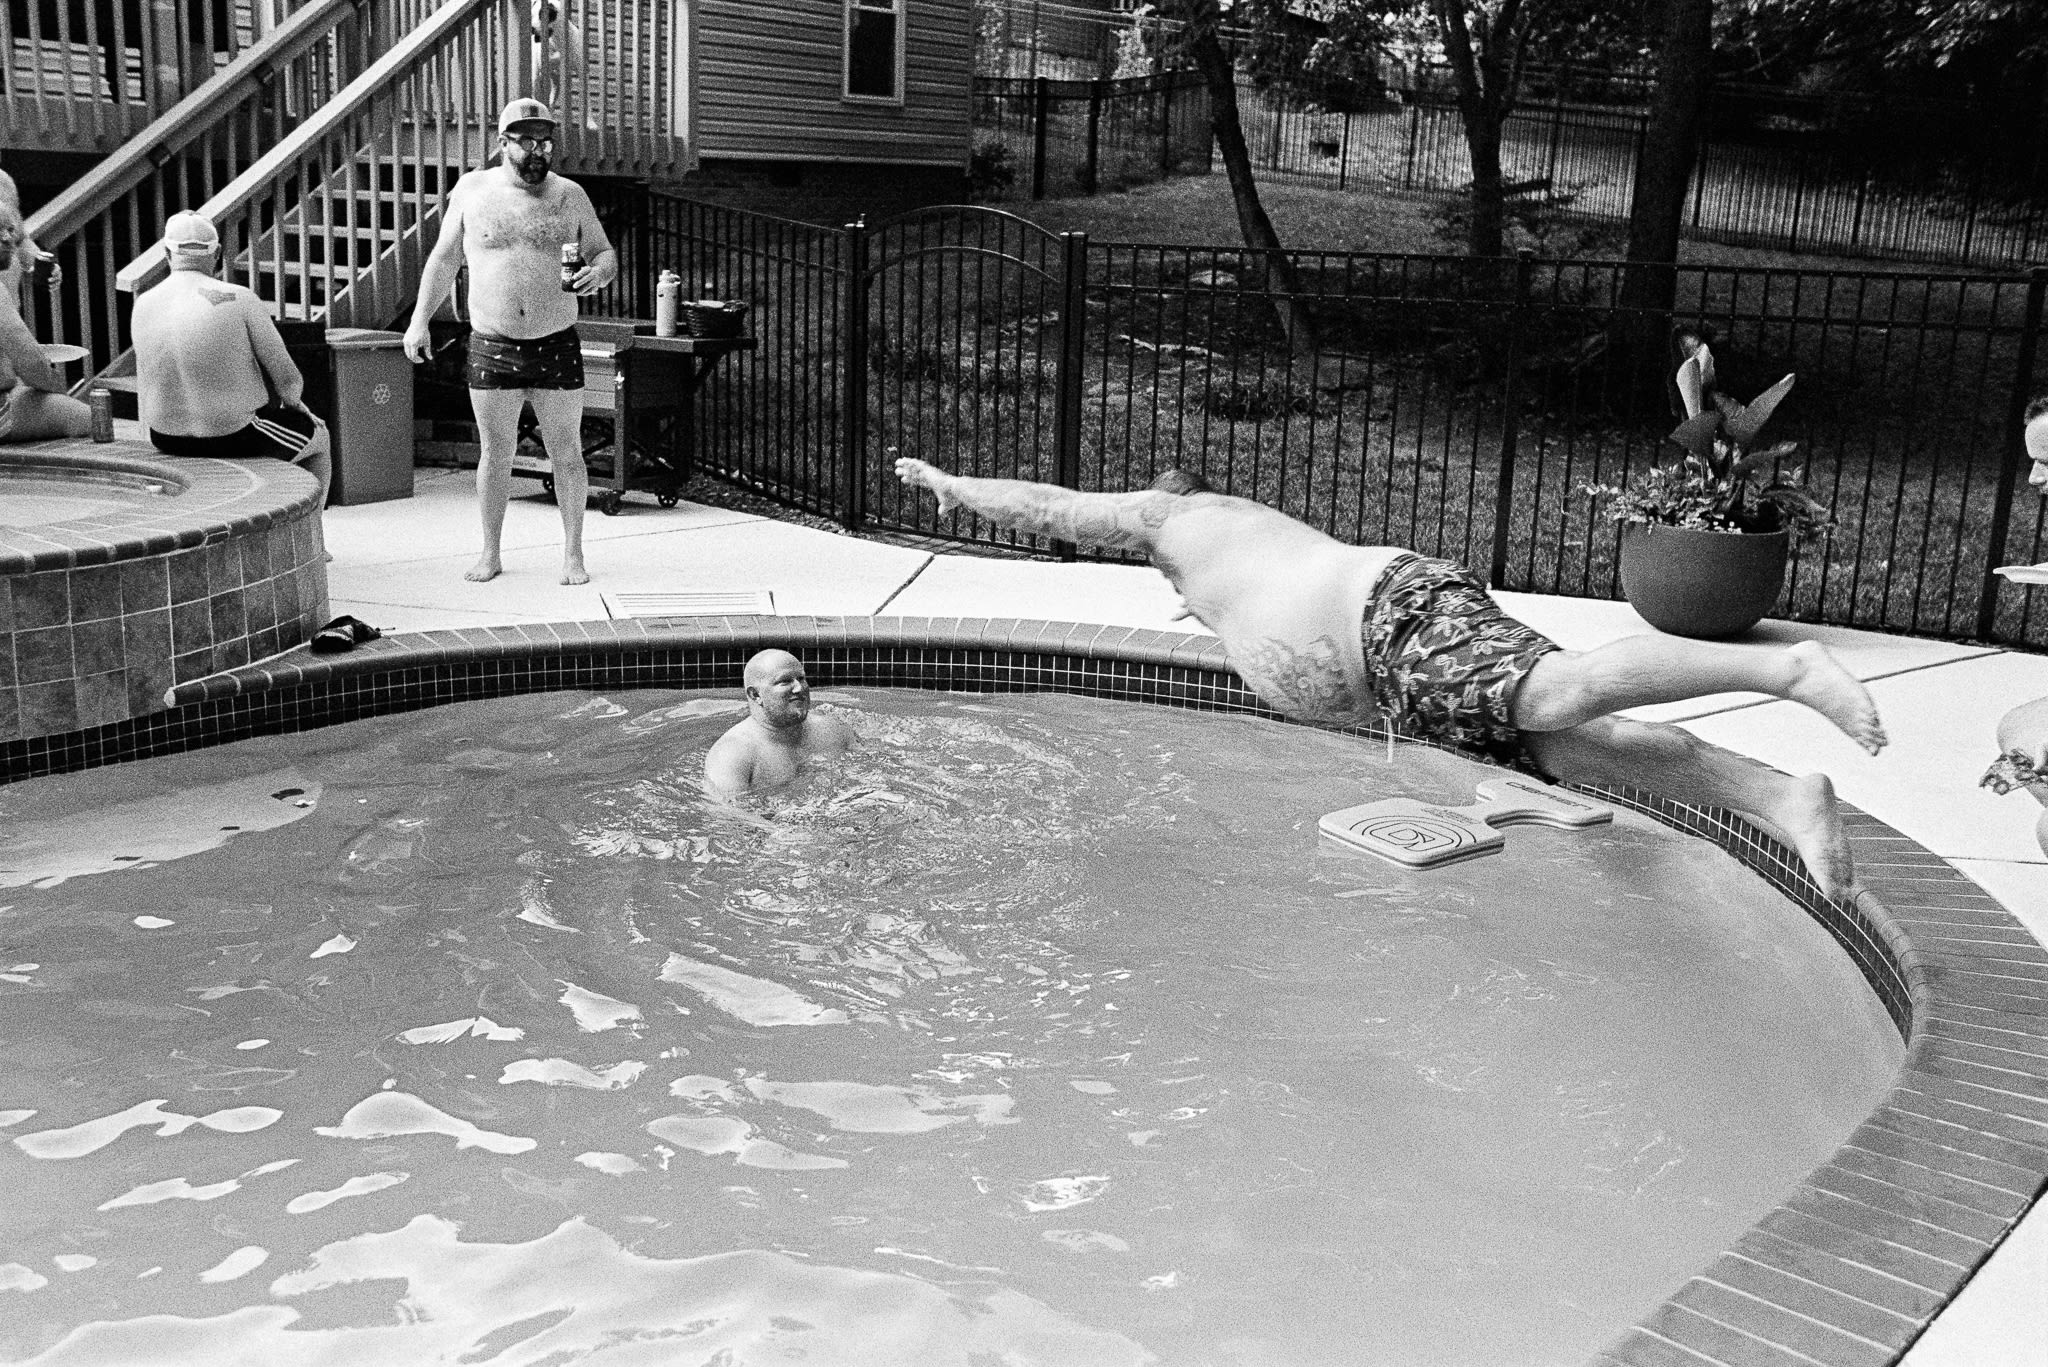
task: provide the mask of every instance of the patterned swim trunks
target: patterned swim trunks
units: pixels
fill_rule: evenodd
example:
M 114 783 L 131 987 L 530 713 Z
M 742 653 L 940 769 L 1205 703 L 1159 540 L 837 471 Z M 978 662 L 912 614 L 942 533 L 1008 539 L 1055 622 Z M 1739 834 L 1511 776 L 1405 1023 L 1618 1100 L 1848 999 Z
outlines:
M 2023 750 L 2014 749 L 2003 754 L 1994 761 L 1980 780 L 1980 787 L 1989 787 L 2001 796 L 2019 788 L 2037 788 L 2048 794 L 2048 769 L 2037 768 L 2031 756 Z
M 1501 611 L 1481 582 L 1455 563 L 1406 553 L 1389 564 L 1376 584 L 1361 635 L 1367 678 L 1390 723 L 1404 733 L 1447 744 L 1549 781 L 1527 750 L 1522 734 L 1511 724 L 1511 704 L 1522 680 L 1541 657 L 1561 647 Z
M 470 389 L 497 389 L 580 390 L 585 385 L 580 340 L 574 325 L 555 333 L 532 339 L 500 338 L 472 331 L 468 338 L 466 382 Z

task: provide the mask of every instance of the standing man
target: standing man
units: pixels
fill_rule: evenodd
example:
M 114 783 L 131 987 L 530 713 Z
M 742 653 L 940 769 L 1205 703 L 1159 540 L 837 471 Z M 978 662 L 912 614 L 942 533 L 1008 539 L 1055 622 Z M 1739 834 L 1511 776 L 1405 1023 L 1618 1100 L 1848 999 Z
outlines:
M 477 479 L 484 547 L 482 556 L 465 577 L 486 582 L 502 572 L 500 545 L 522 408 L 531 403 L 552 468 L 564 534 L 562 585 L 587 583 L 581 536 L 589 483 L 580 445 L 583 369 L 577 330 L 578 299 L 605 287 L 617 273 L 616 257 L 584 189 L 551 171 L 556 121 L 546 105 L 526 97 L 508 103 L 499 117 L 500 162 L 463 175 L 448 194 L 440 237 L 426 263 L 403 349 L 415 364 L 428 359 L 430 320 L 465 263 L 469 272 L 468 388 L 482 444 Z M 563 247 L 575 246 L 585 264 L 563 281 Z
M 1141 550 L 1181 593 L 1187 612 L 1219 635 L 1233 667 L 1264 703 L 1295 719 L 1337 725 L 1379 721 L 1554 781 L 1632 786 L 1744 813 L 1796 850 L 1825 896 L 1842 899 L 1853 890 L 1853 862 L 1828 777 L 1795 778 L 1666 724 L 1639 722 L 1611 715 L 1629 708 L 1727 691 L 1755 691 L 1810 706 L 1872 755 L 1887 743 L 1877 711 L 1865 688 L 1814 641 L 1767 653 L 1661 635 L 1627 637 L 1587 652 L 1568 652 L 1499 610 L 1482 584 L 1455 565 L 1398 548 L 1350 546 L 1260 503 L 1212 492 L 1188 475 L 1172 470 L 1148 491 L 1119 494 L 1077 492 L 1045 484 L 950 475 L 918 459 L 901 458 L 894 467 L 901 482 L 936 494 L 941 512 L 959 505 L 1003 526 L 1073 541 Z
M 224 458 L 275 458 L 304 466 L 320 483 L 320 506 L 324 508 L 331 478 L 331 444 L 326 426 L 302 403 L 303 381 L 264 301 L 249 288 L 215 278 L 221 244 L 216 226 L 206 217 L 189 211 L 173 214 L 166 222 L 163 243 L 171 270 L 165 279 L 136 298 L 132 318 L 139 416 L 148 427 L 152 444 L 167 455 Z

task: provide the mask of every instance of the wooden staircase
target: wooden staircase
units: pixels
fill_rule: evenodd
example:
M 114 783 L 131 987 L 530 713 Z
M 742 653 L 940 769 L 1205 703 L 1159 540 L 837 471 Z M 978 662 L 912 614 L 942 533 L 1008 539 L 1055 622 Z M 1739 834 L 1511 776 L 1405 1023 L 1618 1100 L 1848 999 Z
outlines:
M 444 195 L 459 175 L 495 156 L 497 109 L 529 89 L 536 73 L 526 0 L 307 0 L 290 19 L 31 218 L 30 235 L 60 256 L 63 294 L 31 303 L 29 323 L 45 340 L 79 341 L 92 355 L 87 383 L 132 389 L 127 296 L 153 285 L 169 269 L 154 234 L 170 212 L 190 208 L 213 220 L 225 245 L 223 274 L 269 300 L 279 319 L 359 327 L 387 327 L 412 300 L 425 256 L 439 235 Z M 642 177 L 679 173 L 690 164 L 688 144 L 670 125 L 672 106 L 641 102 L 599 139 L 567 126 L 557 165 L 564 171 Z M 622 88 L 639 78 L 623 65 L 641 50 L 621 48 L 592 55 L 590 66 L 618 65 L 606 80 Z

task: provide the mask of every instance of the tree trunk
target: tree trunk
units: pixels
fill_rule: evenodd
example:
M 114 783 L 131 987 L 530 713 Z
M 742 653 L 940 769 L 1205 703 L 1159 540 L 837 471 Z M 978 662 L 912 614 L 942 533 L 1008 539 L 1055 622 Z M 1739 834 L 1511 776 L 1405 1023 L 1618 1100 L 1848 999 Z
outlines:
M 1704 107 L 1711 80 L 1713 0 L 1664 0 L 1665 23 L 1659 40 L 1658 71 L 1634 182 L 1626 257 L 1628 264 L 1621 297 L 1623 306 L 1631 311 L 1629 333 L 1636 342 L 1665 334 L 1675 299 L 1676 263 L 1687 187 L 1694 169 Z
M 1260 200 L 1238 107 L 1235 71 L 1217 37 L 1215 4 L 1205 1 L 1181 6 L 1188 23 L 1184 39 L 1187 51 L 1204 80 L 1210 102 L 1212 130 L 1230 184 L 1242 236 L 1251 253 L 1257 274 L 1256 286 L 1270 292 L 1291 354 L 1298 359 L 1311 357 L 1317 349 L 1316 333 L 1292 258 L 1287 255 Z
M 1472 168 L 1468 249 L 1476 259 L 1504 257 L 1505 219 L 1500 155 L 1503 124 L 1513 105 L 1520 64 L 1520 36 L 1515 29 L 1520 17 L 1520 0 L 1504 0 L 1490 19 L 1481 18 L 1476 30 L 1468 20 L 1464 0 L 1433 0 L 1432 6 L 1457 87 L 1458 104 Z

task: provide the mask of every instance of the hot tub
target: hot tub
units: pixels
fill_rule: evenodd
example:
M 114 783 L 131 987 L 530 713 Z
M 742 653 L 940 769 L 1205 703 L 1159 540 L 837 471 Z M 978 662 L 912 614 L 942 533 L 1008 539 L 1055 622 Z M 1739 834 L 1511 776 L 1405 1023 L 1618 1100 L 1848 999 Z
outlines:
M 261 659 L 306 641 L 328 612 L 315 479 L 285 463 L 166 459 L 139 445 L 61 441 L 0 448 L 0 636 L 0 742 L 43 738 L 106 727 L 163 710 L 168 688 Z

